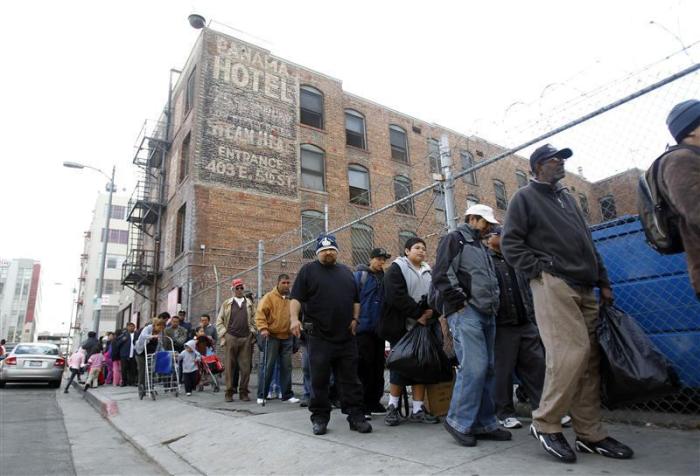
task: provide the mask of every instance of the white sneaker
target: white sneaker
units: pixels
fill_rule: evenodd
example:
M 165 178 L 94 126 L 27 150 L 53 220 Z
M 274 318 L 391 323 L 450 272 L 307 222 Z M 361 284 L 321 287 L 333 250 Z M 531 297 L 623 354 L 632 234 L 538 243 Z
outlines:
M 300 401 L 300 399 L 295 397 L 291 397 L 288 399 L 283 401 L 287 403 L 299 403 Z
M 570 427 L 572 423 L 572 420 L 570 416 L 569 415 L 565 415 L 561 420 L 561 426 L 564 427 Z
M 186 396 L 190 396 L 193 394 L 191 392 L 187 392 L 186 395 Z
M 499 420 L 499 424 L 500 424 L 505 428 L 510 429 L 514 429 L 521 428 L 522 424 L 517 418 L 513 417 L 508 417 L 503 420 Z
M 264 399 L 260 398 L 257 398 L 256 403 L 260 405 L 262 405 L 264 403 Z

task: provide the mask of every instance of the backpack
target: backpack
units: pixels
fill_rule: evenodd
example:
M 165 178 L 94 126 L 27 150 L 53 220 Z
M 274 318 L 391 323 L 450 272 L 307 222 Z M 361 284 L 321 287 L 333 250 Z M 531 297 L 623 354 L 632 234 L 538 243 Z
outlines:
M 638 208 L 640 220 L 645 234 L 647 243 L 660 254 L 675 254 L 683 252 L 684 248 L 677 225 L 678 217 L 661 194 L 659 188 L 659 170 L 663 160 L 668 153 L 686 147 L 682 146 L 673 146 L 656 159 L 645 173 L 640 176 L 638 184 Z

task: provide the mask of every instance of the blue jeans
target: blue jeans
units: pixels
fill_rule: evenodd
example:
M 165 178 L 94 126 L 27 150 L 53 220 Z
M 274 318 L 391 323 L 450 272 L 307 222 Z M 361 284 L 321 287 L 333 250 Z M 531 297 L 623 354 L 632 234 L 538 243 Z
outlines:
M 455 351 L 459 362 L 452 398 L 446 421 L 455 429 L 461 432 L 474 434 L 488 432 L 497 429 L 498 425 L 495 415 L 495 407 L 493 399 L 494 369 L 495 318 L 481 313 L 470 305 L 448 316 L 448 324 L 453 335 Z
M 303 398 L 306 400 L 310 400 L 311 394 L 311 383 L 310 368 L 308 352 L 308 347 L 306 344 L 305 340 L 301 340 L 302 358 L 303 384 Z
M 279 380 L 282 394 L 282 399 L 286 400 L 294 396 L 292 389 L 292 365 L 291 361 L 292 351 L 292 338 L 282 339 L 278 339 L 270 336 L 266 346 L 263 338 L 259 336 L 261 347 L 268 353 L 265 357 L 266 363 L 266 369 L 259 369 L 258 378 L 258 398 L 264 398 L 270 390 L 270 386 L 272 379 L 273 370 L 279 357 L 281 360 Z

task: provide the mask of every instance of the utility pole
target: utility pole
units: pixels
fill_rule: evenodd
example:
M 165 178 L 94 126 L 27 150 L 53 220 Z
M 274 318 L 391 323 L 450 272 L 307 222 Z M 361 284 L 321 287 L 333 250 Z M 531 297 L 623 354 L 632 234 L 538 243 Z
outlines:
M 440 158 L 442 177 L 441 181 L 443 185 L 445 206 L 446 221 L 449 232 L 456 230 L 456 220 L 454 196 L 454 181 L 451 169 L 452 161 L 449 146 L 449 141 L 447 135 L 443 134 L 440 141 Z
M 109 185 L 109 190 L 107 210 L 106 220 L 102 246 L 102 253 L 100 263 L 99 281 L 100 285 L 98 290 L 97 301 L 99 302 L 99 306 L 96 312 L 94 324 L 94 331 L 99 335 L 99 327 L 101 315 L 102 303 L 102 298 L 105 286 L 104 279 L 104 275 L 106 263 L 107 246 L 109 239 L 109 229 L 111 217 L 112 200 L 114 188 L 115 165 L 112 169 L 111 179 Z

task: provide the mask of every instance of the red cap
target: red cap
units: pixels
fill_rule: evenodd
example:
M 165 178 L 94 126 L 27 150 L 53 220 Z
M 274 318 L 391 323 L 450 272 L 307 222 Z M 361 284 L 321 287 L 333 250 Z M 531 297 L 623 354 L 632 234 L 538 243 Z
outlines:
M 238 286 L 244 286 L 244 283 L 242 279 L 238 278 L 232 281 L 231 287 L 234 288 Z

